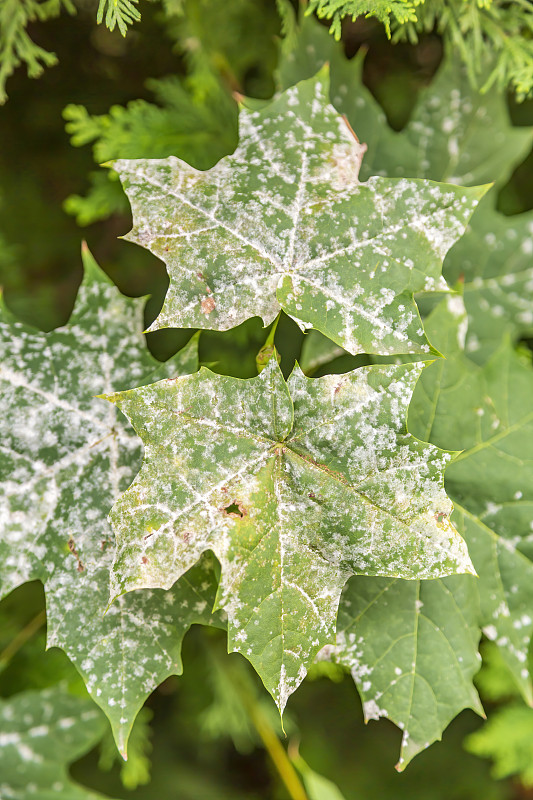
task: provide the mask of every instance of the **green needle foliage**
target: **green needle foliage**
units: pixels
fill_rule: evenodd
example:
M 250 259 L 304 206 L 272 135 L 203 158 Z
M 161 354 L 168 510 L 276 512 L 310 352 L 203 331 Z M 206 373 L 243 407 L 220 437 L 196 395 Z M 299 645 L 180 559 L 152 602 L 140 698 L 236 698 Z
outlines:
M 337 39 L 340 39 L 342 29 L 341 24 L 344 17 L 349 17 L 353 20 L 360 16 L 374 17 L 384 25 L 388 36 L 391 36 L 391 19 L 400 24 L 417 21 L 417 14 L 415 8 L 418 4 L 409 0 L 358 0 L 309 0 L 308 13 L 316 12 L 318 17 L 331 20 L 331 31 Z
M 473 85 L 485 92 L 495 85 L 501 89 L 509 85 L 520 100 L 530 94 L 533 88 L 533 4 L 527 0 L 509 3 L 502 0 L 410 0 L 371 0 L 309 0 L 308 13 L 316 12 L 319 17 L 331 20 L 331 31 L 338 40 L 341 35 L 341 23 L 346 16 L 354 20 L 359 16 L 374 17 L 384 25 L 387 35 L 395 42 L 404 41 L 417 42 L 420 35 L 434 31 L 442 35 L 446 43 L 459 53 Z M 488 76 L 484 74 L 488 64 L 491 65 Z
M 214 75 L 204 77 L 200 88 L 195 88 L 194 82 L 181 80 L 176 76 L 147 81 L 147 86 L 154 94 L 156 103 L 140 100 L 131 101 L 127 107 L 113 106 L 106 115 L 89 115 L 83 106 L 70 105 L 65 108 L 66 129 L 75 147 L 94 142 L 93 151 L 95 163 L 107 162 L 118 157 L 128 158 L 180 156 L 198 169 L 207 169 L 233 150 L 237 143 L 237 106 L 230 94 Z M 78 224 L 85 225 L 108 217 L 113 213 L 127 211 L 127 203 L 115 173 L 107 170 L 93 173 L 90 177 L 91 187 L 86 197 L 74 195 L 65 200 L 65 210 L 76 217 Z
M 105 20 L 105 24 L 111 32 L 117 27 L 122 35 L 125 36 L 129 26 L 135 22 L 140 20 L 141 16 L 137 6 L 139 0 L 100 0 L 97 15 L 97 22 L 100 23 Z
M 32 40 L 27 30 L 29 24 L 36 21 L 44 21 L 58 16 L 63 9 L 73 14 L 76 8 L 71 0 L 1 0 L 0 5 L 0 104 L 4 103 L 7 98 L 5 87 L 6 82 L 9 77 L 19 65 L 25 64 L 29 78 L 35 78 L 42 74 L 45 67 L 54 66 L 57 62 L 57 56 L 41 47 Z

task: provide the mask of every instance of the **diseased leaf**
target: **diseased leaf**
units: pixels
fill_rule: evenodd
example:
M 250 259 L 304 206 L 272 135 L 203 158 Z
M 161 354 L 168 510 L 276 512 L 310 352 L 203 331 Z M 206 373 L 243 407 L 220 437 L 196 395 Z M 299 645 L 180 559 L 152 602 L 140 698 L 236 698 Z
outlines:
M 452 508 L 442 488 L 442 471 L 451 455 L 415 440 L 406 430 L 406 411 L 422 365 L 374 366 L 345 375 L 308 380 L 297 367 L 286 384 L 274 358 L 257 377 L 245 381 L 211 373 L 203 368 L 196 374 L 109 396 L 131 421 L 146 446 L 143 467 L 131 487 L 118 500 L 111 515 L 117 538 L 113 597 L 137 588 L 169 587 L 207 550 L 213 550 L 222 567 L 217 604 L 228 613 L 228 646 L 249 658 L 282 711 L 320 647 L 334 640 L 338 598 L 349 574 L 430 577 L 472 571 L 465 545 L 447 519 Z
M 501 185 L 508 180 L 514 167 L 527 156 L 533 141 L 533 129 L 511 126 L 505 94 L 494 91 L 481 94 L 471 86 L 464 66 L 449 51 L 431 84 L 422 91 L 409 121 L 402 131 L 396 133 L 387 123 L 383 113 L 370 93 L 362 84 L 362 59 L 350 61 L 339 58 L 335 63 L 335 81 L 331 95 L 334 106 L 346 115 L 361 140 L 368 143 L 369 150 L 361 174 L 364 179 L 371 174 L 425 178 L 462 185 L 472 185 L 497 181 Z M 368 115 L 370 105 L 378 106 Z
M 373 178 L 363 184 L 357 179 L 364 150 L 346 123 L 328 103 L 329 90 L 326 71 L 293 87 L 262 109 L 243 109 L 240 114 L 240 142 L 235 153 L 203 173 L 176 158 L 114 162 L 132 206 L 134 226 L 127 238 L 149 249 L 167 264 L 171 282 L 161 314 L 151 328 L 195 327 L 225 330 L 258 315 L 267 326 L 282 308 L 304 328 L 315 327 L 351 353 L 430 352 L 412 293 L 446 287 L 441 276 L 442 258 L 461 234 L 485 187 L 467 189 L 417 180 Z
M 31 797 L 41 800 L 99 800 L 103 795 L 85 789 L 71 780 L 66 767 L 95 746 L 105 732 L 105 719 L 90 700 L 70 695 L 59 686 L 41 691 L 28 691 L 0 701 L 0 795 L 3 800 L 26 800 Z
M 501 186 L 508 180 L 514 167 L 524 159 L 531 147 L 533 128 L 511 126 L 505 94 L 497 92 L 479 93 L 470 86 L 464 68 L 453 55 L 446 54 L 437 74 L 429 86 L 421 92 L 409 123 L 398 133 L 391 129 L 380 106 L 362 83 L 363 56 L 359 55 L 349 61 L 344 56 L 341 47 L 333 43 L 326 31 L 311 18 L 304 18 L 299 33 L 297 47 L 281 59 L 279 81 L 283 88 L 314 73 L 328 59 L 331 66 L 331 101 L 338 111 L 345 114 L 360 140 L 368 145 L 360 174 L 363 179 L 372 174 L 391 176 L 414 176 L 465 184 L 494 181 Z M 508 218 L 494 210 L 495 193 L 491 192 L 476 211 L 465 234 L 451 249 L 444 262 L 443 274 L 448 283 L 464 282 L 464 297 L 469 319 L 466 347 L 470 356 L 482 364 L 498 345 L 505 331 L 517 338 L 533 333 L 533 216 L 530 212 Z
M 0 308 L 0 390 L 4 410 L 0 422 L 0 587 L 2 596 L 26 581 L 39 578 L 46 588 L 48 645 L 62 647 L 79 670 L 91 695 L 109 717 L 119 747 L 123 754 L 134 717 L 151 691 L 169 675 L 181 672 L 180 645 L 184 634 L 192 622 L 210 622 L 216 584 L 210 559 L 206 558 L 168 592 L 141 592 L 122 598 L 106 612 L 109 594 L 109 573 L 114 551 L 113 535 L 106 517 L 117 495 L 129 485 L 141 463 L 141 443 L 123 417 L 95 394 L 147 381 L 153 376 L 172 376 L 184 368 L 197 368 L 196 342 L 163 366 L 149 355 L 142 334 L 142 301 L 123 298 L 85 251 L 85 277 L 68 325 L 46 334 L 18 323 L 4 307 Z
M 396 132 L 388 124 L 382 108 L 362 82 L 364 55 L 361 51 L 351 60 L 346 59 L 341 45 L 333 42 L 326 30 L 311 17 L 302 19 L 296 46 L 293 51 L 283 55 L 278 72 L 280 87 L 285 89 L 301 80 L 311 77 L 327 61 L 331 65 L 331 102 L 340 113 L 346 115 L 359 140 L 368 146 L 359 176 L 364 180 L 373 175 L 393 177 L 415 177 L 466 185 L 495 182 L 502 186 L 511 175 L 513 168 L 527 156 L 533 142 L 533 128 L 511 126 L 505 93 L 496 91 L 481 93 L 472 87 L 465 68 L 454 52 L 448 50 L 436 75 L 428 87 L 421 91 L 410 119 L 402 131 Z
M 415 392 L 409 414 L 409 428 L 413 433 L 438 445 L 446 442 L 447 446 L 465 450 L 446 469 L 446 485 L 455 506 L 453 520 L 465 538 L 478 575 L 483 631 L 498 644 L 519 688 L 527 702 L 533 703 L 533 695 L 527 657 L 533 626 L 533 514 L 533 411 L 530 404 L 533 393 L 533 371 L 514 352 L 508 342 L 503 343 L 484 367 L 477 367 L 459 350 L 466 331 L 464 324 L 466 318 L 455 298 L 450 309 L 449 303 L 440 305 L 428 320 L 428 329 L 448 357 L 424 370 Z
M 451 249 L 445 263 L 445 274 L 451 284 L 460 281 L 463 285 L 464 302 L 468 313 L 468 328 L 465 347 L 469 356 L 478 363 L 484 363 L 499 345 L 507 333 L 514 339 L 533 334 L 533 212 L 508 217 L 494 210 L 491 196 L 484 199 L 472 220 L 465 236 Z
M 412 758 L 442 736 L 442 732 L 453 718 L 466 707 L 484 714 L 472 680 L 481 663 L 477 648 L 479 637 L 479 604 L 475 579 L 468 576 L 456 576 L 446 579 L 414 581 L 357 577 L 349 581 L 342 595 L 337 626 L 337 646 L 323 648 L 318 659 L 331 659 L 349 668 L 362 699 L 365 720 L 388 717 L 403 730 L 401 752 L 397 768 L 402 771 Z

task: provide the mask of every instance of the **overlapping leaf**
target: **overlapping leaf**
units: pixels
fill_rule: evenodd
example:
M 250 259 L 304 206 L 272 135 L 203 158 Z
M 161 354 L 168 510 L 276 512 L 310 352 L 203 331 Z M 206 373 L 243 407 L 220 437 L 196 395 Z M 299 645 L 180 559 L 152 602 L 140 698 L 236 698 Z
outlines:
M 368 155 L 365 159 L 363 178 L 370 173 L 391 176 L 416 176 L 463 185 L 496 182 L 503 184 L 510 176 L 513 168 L 527 156 L 533 141 L 533 134 L 530 128 L 513 127 L 510 122 L 505 95 L 491 91 L 481 96 L 470 84 L 464 68 L 450 52 L 430 85 L 421 92 L 410 120 L 402 131 L 396 133 L 387 123 L 383 113 L 370 93 L 362 84 L 362 59 L 349 61 L 339 58 L 335 63 L 335 82 L 332 86 L 332 102 L 341 112 L 346 114 L 361 141 L 368 142 Z M 369 114 L 369 106 L 375 106 Z
M 312 76 L 327 61 L 331 67 L 331 101 L 339 112 L 346 115 L 359 140 L 368 146 L 361 168 L 361 176 L 364 180 L 371 175 L 414 177 L 467 185 L 495 182 L 502 185 L 509 177 L 514 167 L 526 157 L 533 142 L 533 129 L 511 126 L 505 94 L 493 91 L 481 94 L 471 86 L 464 67 L 453 53 L 448 52 L 431 84 L 421 92 L 409 122 L 402 131 L 396 132 L 388 125 L 384 112 L 362 81 L 363 58 L 358 54 L 352 61 L 345 58 L 341 45 L 333 42 L 326 30 L 310 16 L 302 20 L 295 48 L 283 54 L 279 69 L 279 83 L 283 89 Z
M 481 664 L 477 648 L 479 637 L 479 606 L 475 579 L 468 576 L 455 576 L 451 578 L 428 581 L 358 577 L 350 579 L 343 593 L 339 611 L 336 648 L 324 648 L 318 658 L 332 659 L 350 670 L 362 699 L 365 720 L 388 717 L 403 730 L 401 754 L 397 769 L 403 769 L 416 754 L 440 738 L 445 727 L 463 708 L 471 708 L 479 713 L 483 713 L 472 679 Z
M 213 550 L 223 567 L 217 603 L 229 614 L 229 648 L 242 652 L 251 661 L 281 709 L 304 676 L 307 666 L 321 646 L 333 641 L 339 595 L 349 574 L 434 577 L 472 570 L 465 545 L 449 522 L 450 504 L 442 489 L 442 471 L 450 455 L 417 441 L 406 432 L 405 413 L 422 365 L 375 366 L 342 376 L 306 379 L 297 367 L 286 384 L 274 358 L 257 378 L 244 381 L 205 371 L 109 397 L 129 418 L 145 444 L 145 460 L 139 476 L 116 504 L 111 516 L 117 537 L 114 594 L 144 587 L 169 587 L 207 550 Z
M 483 630 L 489 638 L 496 641 L 525 699 L 531 703 L 533 699 L 528 662 L 528 652 L 533 626 L 533 408 L 533 374 L 530 364 L 523 363 L 508 343 L 504 343 L 483 368 L 477 367 L 460 351 L 466 329 L 460 330 L 464 317 L 452 304 L 452 310 L 443 306 L 436 310 L 427 325 L 448 358 L 432 365 L 423 373 L 410 407 L 409 426 L 414 433 L 437 444 L 446 442 L 448 446 L 466 449 L 446 470 L 446 484 L 455 506 L 454 521 L 466 540 L 478 575 Z
M 467 576 L 455 576 L 447 579 L 414 581 L 353 577 L 345 587 L 340 601 L 336 646 L 322 650 L 318 658 L 332 659 L 350 669 L 362 699 L 366 720 L 386 716 L 403 730 L 401 753 L 397 768 L 402 770 L 416 754 L 433 742 L 440 739 L 446 726 L 465 707 L 483 713 L 472 679 L 480 665 L 477 645 L 481 634 L 478 581 Z M 436 320 L 430 318 L 429 331 L 445 354 L 459 352 L 458 334 L 464 340 L 466 321 L 460 298 L 447 301 L 455 312 L 459 309 L 459 317 L 440 308 Z M 416 402 L 410 406 L 409 429 L 425 440 L 431 439 L 433 404 L 426 397 L 420 409 L 419 398 L 424 395 L 422 388 L 415 390 Z M 444 367 L 453 370 L 453 362 L 440 360 L 422 373 L 421 386 L 432 385 L 432 377 Z M 450 420 L 450 426 L 461 420 L 461 407 Z M 462 517 L 455 510 L 451 520 L 461 523 Z M 450 372 L 449 383 L 454 384 L 454 373 Z M 460 444 L 452 437 L 451 444 L 459 448 Z
M 86 274 L 69 324 L 46 335 L 16 322 L 5 308 L 0 309 L 0 390 L 3 406 L 0 449 L 0 583 L 2 596 L 27 580 L 40 578 L 45 585 L 48 617 L 48 644 L 63 648 L 81 673 L 92 696 L 110 718 L 119 747 L 123 753 L 135 715 L 149 693 L 168 675 L 181 671 L 180 646 L 183 635 L 193 621 L 210 621 L 216 582 L 208 558 L 169 592 L 143 592 L 123 597 L 105 613 L 109 594 L 109 572 L 114 550 L 112 532 L 106 517 L 117 495 L 129 485 L 141 462 L 141 443 L 125 420 L 107 402 L 93 397 L 98 393 L 141 383 L 154 375 L 171 375 L 198 367 L 194 345 L 184 355 L 162 366 L 150 356 L 142 336 L 142 300 L 131 300 L 122 296 L 85 253 Z
M 69 695 L 60 687 L 39 691 L 27 691 L 0 702 L 0 797 L 4 800 L 26 800 L 29 796 L 42 800 L 97 800 L 103 796 L 85 789 L 73 782 L 68 774 L 67 766 L 94 747 L 102 737 L 105 729 L 105 719 L 90 700 Z
M 476 581 L 460 577 L 428 582 L 382 581 L 354 578 L 347 585 L 340 602 L 337 647 L 319 656 L 331 657 L 350 668 L 362 697 L 366 716 L 386 715 L 404 729 L 400 769 L 424 746 L 439 737 L 450 720 L 464 707 L 480 708 L 471 680 L 478 666 L 476 655 L 479 626 L 497 643 L 526 701 L 532 702 L 531 679 L 528 668 L 528 651 L 533 630 L 532 495 L 533 409 L 533 376 L 530 365 L 524 364 L 508 344 L 503 345 L 483 370 L 475 366 L 463 353 L 467 332 L 467 316 L 461 297 L 449 297 L 427 321 L 428 335 L 445 356 L 423 371 L 409 411 L 409 430 L 422 439 L 457 449 L 467 449 L 446 470 L 446 486 L 456 507 L 452 519 L 466 540 L 479 577 Z M 489 332 L 491 315 L 479 308 L 479 329 Z
M 282 57 L 279 73 L 280 84 L 284 88 L 311 75 L 328 59 L 331 65 L 331 101 L 340 112 L 346 114 L 359 139 L 369 145 L 360 171 L 363 178 L 372 173 L 389 176 L 410 175 L 463 184 L 491 181 L 503 184 L 531 148 L 533 129 L 513 127 L 510 123 L 505 96 L 497 92 L 480 94 L 471 87 L 459 62 L 448 55 L 428 88 L 421 92 L 412 116 L 405 129 L 398 133 L 391 129 L 381 108 L 362 82 L 362 58 L 347 60 L 322 27 L 309 17 L 302 21 L 296 48 Z M 533 329 L 533 217 L 528 213 L 508 218 L 494 210 L 494 195 L 492 191 L 473 216 L 466 234 L 451 249 L 444 263 L 444 277 L 452 286 L 459 280 L 464 282 L 464 298 L 469 317 L 467 351 L 480 364 L 490 355 L 506 331 L 517 337 L 530 334 Z
M 476 212 L 464 237 L 451 250 L 446 260 L 446 275 L 451 283 L 462 282 L 464 300 L 469 319 L 465 346 L 470 358 L 483 364 L 507 334 L 514 339 L 533 334 L 533 214 L 529 212 L 508 217 L 495 211 L 488 196 Z
M 415 176 L 466 184 L 494 181 L 501 186 L 510 176 L 513 168 L 524 159 L 531 147 L 533 132 L 530 127 L 513 127 L 510 123 L 505 96 L 497 92 L 479 93 L 471 87 L 463 66 L 448 54 L 430 86 L 421 92 L 410 121 L 400 133 L 391 129 L 381 108 L 362 82 L 362 57 L 347 60 L 322 27 L 309 18 L 303 20 L 296 48 L 282 58 L 279 74 L 281 86 L 285 87 L 312 74 L 328 59 L 331 64 L 331 101 L 338 110 L 346 115 L 359 139 L 368 145 L 360 175 Z M 516 337 L 532 334 L 533 328 L 533 218 L 530 212 L 508 218 L 494 210 L 495 195 L 492 191 L 473 216 L 467 232 L 450 251 L 444 263 L 444 277 L 452 285 L 458 280 L 464 281 L 464 298 L 469 317 L 467 349 L 472 358 L 482 364 L 498 344 L 505 331 Z
M 329 104 L 327 71 L 300 83 L 261 109 L 240 111 L 240 143 L 235 153 L 203 173 L 176 159 L 116 161 L 115 165 L 132 205 L 135 226 L 127 238 L 148 248 L 166 263 L 170 277 L 170 287 L 161 314 L 152 327 L 198 327 L 225 330 L 256 314 L 269 324 L 281 308 L 305 327 L 315 327 L 352 353 L 429 352 L 412 293 L 442 286 L 441 261 L 460 234 L 485 188 L 464 189 L 417 180 L 374 178 L 360 184 L 358 174 L 364 150 L 343 120 Z

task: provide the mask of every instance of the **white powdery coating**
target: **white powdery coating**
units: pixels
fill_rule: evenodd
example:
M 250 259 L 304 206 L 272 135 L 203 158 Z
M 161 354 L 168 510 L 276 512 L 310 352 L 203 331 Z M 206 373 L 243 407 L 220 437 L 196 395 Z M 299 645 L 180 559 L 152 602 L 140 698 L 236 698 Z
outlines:
M 0 796 L 6 800 L 24 800 L 30 795 L 36 797 L 81 798 L 94 796 L 72 782 L 66 774 L 66 766 L 95 745 L 101 738 L 104 731 L 103 719 L 90 700 L 68 695 L 64 688 L 55 687 L 41 691 L 27 691 L 0 702 Z
M 529 335 L 533 330 L 533 216 L 530 212 L 508 218 L 494 211 L 486 200 L 475 215 L 465 237 L 450 254 L 450 271 L 453 276 L 463 275 L 465 305 L 470 318 L 466 345 L 468 352 L 477 352 L 483 344 L 480 362 L 486 361 L 491 351 L 497 348 L 507 332 L 514 338 Z
M 222 566 L 218 602 L 228 615 L 230 646 L 251 660 L 280 708 L 302 680 L 307 666 L 321 646 L 333 640 L 339 596 L 349 574 L 430 577 L 473 571 L 464 542 L 449 521 L 452 506 L 443 489 L 442 473 L 450 454 L 416 440 L 406 432 L 406 412 L 421 365 L 375 366 L 342 376 L 308 379 L 297 369 L 286 384 L 274 358 L 257 378 L 243 381 L 202 370 L 194 375 L 111 396 L 145 440 L 145 462 L 133 485 L 117 502 L 111 516 L 118 543 L 112 595 L 145 587 L 170 587 L 206 550 L 212 550 Z
M 114 162 L 132 206 L 135 226 L 127 238 L 151 250 L 167 264 L 171 284 L 161 314 L 152 327 L 196 327 L 226 330 L 257 314 L 268 325 L 282 308 L 304 328 L 314 326 L 350 352 L 392 353 L 429 352 L 412 293 L 446 287 L 441 276 L 442 258 L 463 231 L 481 192 L 423 181 L 374 178 L 363 184 L 357 179 L 364 149 L 328 101 L 328 85 L 320 76 L 293 87 L 261 111 L 242 110 L 240 117 L 240 142 L 235 152 L 204 173 L 175 158 L 147 160 L 121 160 Z
M 107 613 L 109 574 L 114 552 L 114 538 L 106 516 L 115 499 L 131 482 L 141 463 L 142 444 L 121 414 L 111 404 L 94 396 L 145 381 L 161 365 L 150 356 L 143 337 L 142 300 L 125 299 L 95 266 L 82 283 L 70 323 L 47 335 L 16 322 L 6 310 L 0 307 L 0 388 L 5 412 L 0 423 L 0 512 L 1 552 L 0 589 L 3 596 L 25 581 L 40 578 L 46 590 L 48 646 L 62 647 L 81 673 L 92 696 L 110 717 L 121 752 L 125 752 L 127 737 L 136 714 L 146 697 L 165 677 L 181 670 L 180 641 L 189 624 L 202 616 L 193 608 L 193 602 L 214 597 L 213 579 L 207 570 L 209 591 L 194 590 L 186 584 L 166 595 L 146 592 L 120 599 Z M 189 610 L 180 604 L 190 600 Z
M 446 298 L 447 309 L 457 321 L 457 343 L 460 349 L 464 351 L 468 327 L 468 318 L 463 299 L 460 295 L 448 295 Z
M 365 721 L 387 716 L 403 731 L 402 748 L 398 768 L 402 768 L 419 752 L 441 736 L 442 732 L 451 719 L 464 708 L 482 711 L 472 679 L 479 668 L 480 659 L 477 649 L 479 634 L 474 581 L 465 576 L 424 582 L 372 578 L 354 578 L 349 581 L 341 597 L 336 646 L 324 648 L 318 655 L 319 660 L 330 660 L 349 669 L 361 695 Z

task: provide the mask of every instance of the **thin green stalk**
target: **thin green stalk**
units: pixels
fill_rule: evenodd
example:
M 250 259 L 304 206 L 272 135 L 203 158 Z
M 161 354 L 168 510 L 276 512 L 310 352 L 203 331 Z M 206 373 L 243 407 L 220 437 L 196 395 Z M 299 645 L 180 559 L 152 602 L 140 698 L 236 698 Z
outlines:
M 252 690 L 247 688 L 248 681 L 235 679 L 234 673 L 227 663 L 227 658 L 221 658 L 213 647 L 209 647 L 204 639 L 203 645 L 218 669 L 222 671 L 225 677 L 230 684 L 248 717 L 260 738 L 272 762 L 288 792 L 291 800 L 310 800 L 295 768 L 292 763 L 276 732 L 261 710 L 254 697 Z
M 0 654 L 0 670 L 4 670 L 11 660 L 27 641 L 32 638 L 35 633 L 43 626 L 46 620 L 46 611 L 42 610 L 18 633 Z
M 296 771 L 278 737 L 256 704 L 248 698 L 243 696 L 243 704 L 247 711 L 251 721 L 260 737 L 292 800 L 309 800 L 308 796 Z

